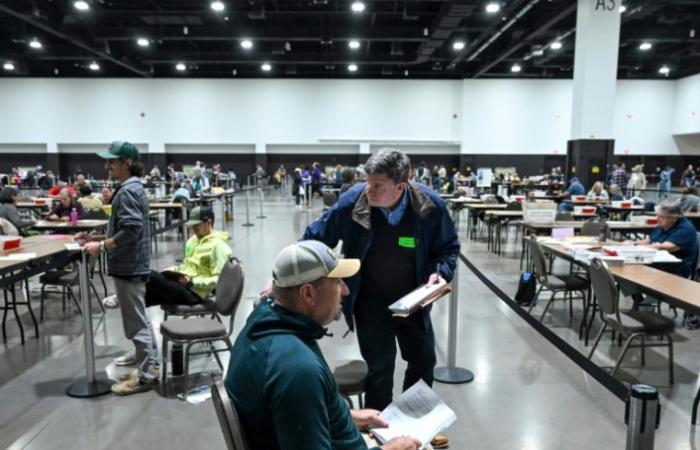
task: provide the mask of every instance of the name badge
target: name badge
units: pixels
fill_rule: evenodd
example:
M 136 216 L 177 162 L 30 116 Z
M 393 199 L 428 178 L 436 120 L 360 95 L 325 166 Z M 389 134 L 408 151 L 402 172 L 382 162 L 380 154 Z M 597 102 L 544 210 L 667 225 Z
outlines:
M 416 241 L 414 237 L 399 237 L 398 240 L 398 244 L 400 247 L 414 249 L 416 248 Z

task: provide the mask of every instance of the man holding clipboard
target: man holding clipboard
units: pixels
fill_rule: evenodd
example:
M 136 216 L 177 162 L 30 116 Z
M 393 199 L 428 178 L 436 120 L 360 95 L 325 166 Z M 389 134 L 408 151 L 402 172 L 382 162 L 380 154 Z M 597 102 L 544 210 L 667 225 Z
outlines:
M 397 340 L 403 358 L 408 364 L 403 385 L 404 391 L 421 379 L 431 386 L 436 360 L 433 329 L 430 318 L 430 307 L 420 309 L 406 317 L 393 317 L 388 306 L 425 283 L 432 284 L 442 280 L 451 281 L 460 245 L 453 222 L 443 201 L 438 194 L 423 185 L 409 182 L 411 168 L 409 158 L 399 150 L 386 148 L 371 156 L 366 163 L 367 182 L 359 183 L 342 195 L 336 204 L 320 218 L 308 226 L 302 240 L 316 239 L 333 248 L 342 240 L 344 257 L 362 260 L 361 272 L 346 280 L 349 291 L 343 302 L 343 311 L 351 331 L 357 323 L 357 334 L 361 353 L 368 365 L 369 371 L 366 386 L 366 404 L 368 408 L 382 410 L 392 402 L 393 378 Z

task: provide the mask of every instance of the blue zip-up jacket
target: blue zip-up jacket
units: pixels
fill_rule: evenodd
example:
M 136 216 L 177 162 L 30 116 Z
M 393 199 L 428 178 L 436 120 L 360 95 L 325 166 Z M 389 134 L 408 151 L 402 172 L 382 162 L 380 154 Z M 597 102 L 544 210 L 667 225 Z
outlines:
M 115 188 L 111 201 L 112 210 L 108 226 L 108 238 L 112 238 L 116 244 L 116 248 L 107 252 L 108 275 L 125 278 L 141 276 L 147 276 L 150 272 L 150 246 L 149 203 L 145 190 L 138 177 L 131 177 Z
M 347 404 L 339 393 L 334 377 L 325 360 L 317 343 L 325 334 L 326 330 L 307 316 L 292 312 L 267 300 L 261 302 L 249 317 L 234 344 L 225 381 L 225 387 L 235 405 L 251 449 L 278 450 L 360 450 L 368 448 L 353 421 Z
M 452 279 L 460 245 L 453 223 L 445 204 L 438 194 L 422 184 L 408 183 L 409 203 L 405 214 L 413 214 L 413 229 L 416 245 L 416 272 L 418 283 L 425 283 L 438 267 L 441 275 L 448 283 Z M 321 241 L 333 249 L 337 245 L 339 240 L 343 241 L 342 252 L 345 257 L 363 260 L 372 244 L 371 211 L 365 191 L 366 182 L 361 182 L 340 196 L 339 200 L 321 217 L 306 228 L 302 240 L 313 239 Z M 343 300 L 343 313 L 350 329 L 354 330 L 353 310 L 355 301 L 361 286 L 361 273 L 345 280 L 350 292 Z M 423 309 L 424 318 L 428 318 L 430 307 Z

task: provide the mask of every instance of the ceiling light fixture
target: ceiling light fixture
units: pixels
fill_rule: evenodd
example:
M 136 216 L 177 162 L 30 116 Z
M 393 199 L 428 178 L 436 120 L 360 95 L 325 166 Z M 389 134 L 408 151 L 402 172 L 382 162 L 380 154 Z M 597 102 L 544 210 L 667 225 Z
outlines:
M 182 62 L 180 62 L 176 64 L 175 68 L 179 71 L 184 71 L 187 69 L 186 65 Z
M 89 10 L 89 4 L 86 2 L 88 1 L 80 0 L 74 2 L 74 6 L 77 10 L 81 11 L 85 11 Z
M 518 64 L 513 64 L 511 68 L 511 72 L 516 73 L 522 72 L 521 71 L 522 69 L 520 65 Z
M 639 49 L 643 51 L 647 51 L 651 49 L 652 48 L 652 44 L 649 42 L 644 42 L 640 44 Z
M 670 73 L 670 69 L 668 66 L 664 65 L 659 69 L 659 73 L 664 75 L 668 75 Z
M 219 0 L 214 0 L 216 1 L 212 1 L 210 5 L 211 9 L 215 11 L 216 12 L 220 12 L 224 11 L 225 7 L 224 3 L 223 2 Z
M 244 49 L 248 50 L 252 48 L 253 46 L 253 42 L 250 40 L 246 39 L 240 42 L 240 46 Z
M 41 49 L 43 46 L 41 42 L 38 39 L 34 38 L 29 42 L 29 46 L 34 49 Z
M 352 72 L 356 72 L 358 70 L 358 66 L 355 64 L 352 64 L 348 65 L 348 71 Z
M 356 40 L 350 40 L 348 44 L 349 48 L 354 50 L 359 48 L 360 46 L 360 42 Z
M 99 71 L 100 69 L 100 67 L 98 63 L 93 61 L 89 66 L 89 69 L 93 71 Z
M 558 50 L 562 48 L 562 43 L 558 41 L 557 41 L 550 43 L 550 48 L 553 50 Z
M 268 63 L 264 63 L 263 65 L 262 63 L 261 69 L 266 72 L 272 71 L 271 70 L 272 66 Z
M 144 38 L 138 38 L 137 41 L 137 45 L 141 47 L 147 47 L 150 45 L 150 41 L 148 39 Z
M 356 13 L 360 13 L 364 11 L 365 9 L 365 5 L 363 2 L 359 1 L 354 1 L 351 6 L 352 11 Z
M 623 13 L 627 10 L 626 6 L 622 5 L 619 8 L 619 12 L 622 13 Z
M 486 12 L 491 14 L 496 13 L 499 11 L 500 11 L 500 6 L 499 4 L 494 2 L 491 2 L 486 5 Z
M 7 71 L 11 71 L 15 70 L 15 66 L 14 64 L 10 62 L 5 62 L 3 66 L 3 69 Z
M 465 42 L 460 40 L 453 42 L 452 47 L 454 50 L 459 51 L 463 50 L 465 47 Z

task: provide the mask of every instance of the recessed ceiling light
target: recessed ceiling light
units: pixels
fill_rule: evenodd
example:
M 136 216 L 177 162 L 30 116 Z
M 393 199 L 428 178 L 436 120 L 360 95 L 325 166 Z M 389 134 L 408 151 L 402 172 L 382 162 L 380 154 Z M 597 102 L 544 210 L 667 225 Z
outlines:
M 185 71 L 187 67 L 186 66 L 184 63 L 180 62 L 181 63 L 177 63 L 175 67 L 177 71 Z
M 465 42 L 460 40 L 453 42 L 452 46 L 454 50 L 455 50 L 459 51 L 464 49 L 465 47 Z
M 74 6 L 77 10 L 82 11 L 87 11 L 89 8 L 89 4 L 86 2 L 88 1 L 80 0 L 74 2 Z
M 148 39 L 144 38 L 138 38 L 137 41 L 138 46 L 144 47 L 148 47 L 150 45 L 150 41 Z
M 520 65 L 518 64 L 514 64 L 511 68 L 511 72 L 516 73 L 522 72 L 521 71 L 522 69 Z
M 356 40 L 353 40 L 349 41 L 348 45 L 350 49 L 358 49 L 360 46 L 360 42 Z
M 535 50 L 533 50 L 532 53 L 533 56 L 542 56 L 544 54 L 544 50 L 541 48 Z
M 253 42 L 250 40 L 247 39 L 240 42 L 240 45 L 242 48 L 247 50 L 252 48 L 253 46 Z
M 623 13 L 627 10 L 626 6 L 622 5 L 619 8 L 619 12 L 622 13 Z
M 5 62 L 3 66 L 3 69 L 7 71 L 12 71 L 15 69 L 15 65 L 14 64 L 10 62 Z
M 348 71 L 352 72 L 356 72 L 358 70 L 358 66 L 355 64 L 352 64 L 348 65 Z
M 659 69 L 659 73 L 665 75 L 669 74 L 670 73 L 670 69 L 668 66 L 664 65 Z
M 558 41 L 556 41 L 550 44 L 550 48 L 554 50 L 558 50 L 562 48 L 562 43 Z
M 34 38 L 29 42 L 29 46 L 32 48 L 37 49 L 41 49 L 43 46 L 41 42 L 38 39 Z
M 500 10 L 500 6 L 499 4 L 494 2 L 491 2 L 486 5 L 486 12 L 491 13 L 496 13 Z
M 212 1 L 210 5 L 212 10 L 214 10 L 216 12 L 220 12 L 224 11 L 225 7 L 224 3 L 223 2 L 219 0 L 214 0 L 216 1 Z
M 261 67 L 262 70 L 267 72 L 271 71 L 272 66 L 268 63 L 263 63 Z
M 97 62 L 93 62 L 89 64 L 89 69 L 93 71 L 99 71 L 100 69 L 100 67 L 98 63 Z
M 646 51 L 651 49 L 652 48 L 652 44 L 649 42 L 644 42 L 640 44 L 639 49 L 643 51 Z
M 364 11 L 365 9 L 365 5 L 363 2 L 359 1 L 354 1 L 351 6 L 352 11 L 356 13 L 360 13 Z

